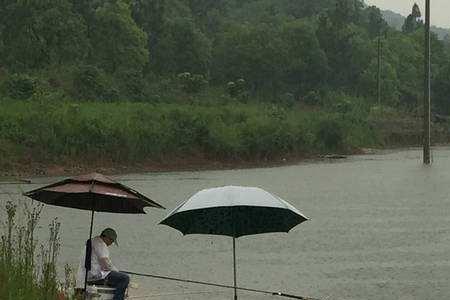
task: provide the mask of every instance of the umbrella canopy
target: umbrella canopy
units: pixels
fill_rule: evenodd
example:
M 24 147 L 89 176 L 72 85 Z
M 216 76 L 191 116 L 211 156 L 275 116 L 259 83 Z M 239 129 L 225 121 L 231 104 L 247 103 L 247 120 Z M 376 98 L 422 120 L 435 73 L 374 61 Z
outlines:
M 174 228 L 185 234 L 208 234 L 229 236 L 233 238 L 233 260 L 234 282 L 234 299 L 237 300 L 235 239 L 242 236 L 256 234 L 274 232 L 287 232 L 295 226 L 307 220 L 297 209 L 277 196 L 257 187 L 225 186 L 200 191 L 176 208 L 160 223 Z
M 136 191 L 101 174 L 97 173 L 92 173 L 71 178 L 24 193 L 24 195 L 41 202 L 52 205 L 102 212 L 125 213 L 145 213 L 143 207 L 151 207 L 164 208 L 164 207 Z
M 84 284 L 85 291 L 88 272 L 91 268 L 91 246 L 90 242 L 92 235 L 94 212 L 128 213 L 133 214 L 145 214 L 144 207 L 149 207 L 164 208 L 164 207 L 136 191 L 109 178 L 99 173 L 92 173 L 67 179 L 24 193 L 24 195 L 41 202 L 52 205 L 87 210 L 91 211 L 91 220 L 90 225 L 89 238 L 86 243 L 85 268 L 86 268 Z M 88 294 L 85 293 L 85 300 Z
M 175 209 L 160 223 L 174 228 L 180 231 L 184 234 L 203 234 L 224 235 L 236 238 L 246 235 L 274 232 L 287 232 L 295 226 L 308 219 L 297 210 L 297 209 L 282 199 L 260 188 L 254 187 L 227 186 L 201 190 Z

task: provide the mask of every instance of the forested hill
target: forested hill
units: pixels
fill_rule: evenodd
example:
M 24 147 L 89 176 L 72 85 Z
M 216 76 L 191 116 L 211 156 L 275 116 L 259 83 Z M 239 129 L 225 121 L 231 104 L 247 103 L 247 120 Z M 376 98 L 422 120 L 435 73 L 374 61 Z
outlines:
M 388 10 L 382 10 L 382 14 L 388 25 L 398 30 L 402 30 L 402 28 L 406 19 L 406 17 L 398 13 Z M 450 29 L 435 26 L 431 26 L 431 31 L 435 33 L 437 35 L 439 39 L 445 39 L 449 34 L 450 36 Z
M 406 17 L 398 13 L 394 12 L 390 10 L 382 10 L 382 13 L 383 17 L 388 24 L 390 26 L 398 30 L 401 30 L 404 24 Z
M 388 26 L 378 8 L 369 6 L 357 0 L 18 0 L 1 0 L 0 6 L 0 175 L 16 173 L 28 168 L 27 174 L 41 174 L 41 170 L 52 165 L 78 173 L 83 166 L 87 172 L 110 166 L 156 166 L 177 168 L 198 162 L 226 163 L 283 161 L 323 153 L 352 153 L 362 148 L 388 145 L 415 145 L 420 139 L 419 117 L 423 104 L 424 28 L 418 7 L 413 6 L 400 31 Z M 448 142 L 450 103 L 450 39 L 441 40 L 432 35 L 432 107 L 434 124 L 433 141 Z
M 368 103 L 374 103 L 376 97 L 377 65 L 377 37 L 381 36 L 383 46 L 381 71 L 382 100 L 384 105 L 412 109 L 422 100 L 423 48 L 423 24 L 412 14 L 401 32 L 388 27 L 377 7 L 368 7 L 358 0 L 92 0 L 2 0 L 0 4 L 0 82 L 2 96 L 17 99 L 42 97 L 105 101 L 128 100 L 149 102 L 170 101 L 187 95 L 193 99 L 200 93 L 212 95 L 226 94 L 234 98 L 279 101 L 305 102 L 311 105 L 322 105 L 325 99 L 331 99 L 338 95 L 363 98 Z M 442 114 L 450 114 L 450 40 L 441 41 L 432 36 L 433 110 Z

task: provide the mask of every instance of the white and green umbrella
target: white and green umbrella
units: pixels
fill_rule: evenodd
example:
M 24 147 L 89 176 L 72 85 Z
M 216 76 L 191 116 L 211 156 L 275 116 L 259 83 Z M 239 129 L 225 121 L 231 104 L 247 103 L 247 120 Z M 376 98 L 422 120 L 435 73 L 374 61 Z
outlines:
M 173 210 L 160 224 L 167 225 L 178 230 L 184 234 L 202 234 L 223 235 L 233 237 L 233 243 L 234 285 L 235 289 L 234 298 L 237 299 L 236 290 L 236 271 L 235 248 L 235 239 L 242 236 L 264 233 L 279 232 L 289 232 L 292 228 L 308 219 L 293 206 L 277 196 L 257 187 L 226 186 L 207 189 L 199 191 L 186 201 Z

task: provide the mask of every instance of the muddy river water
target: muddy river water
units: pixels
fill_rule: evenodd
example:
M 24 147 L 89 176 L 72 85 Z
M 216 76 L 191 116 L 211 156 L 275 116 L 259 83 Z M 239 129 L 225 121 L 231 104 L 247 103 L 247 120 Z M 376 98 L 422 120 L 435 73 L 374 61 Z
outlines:
M 390 299 L 401 300 L 448 299 L 450 295 L 450 147 L 433 149 L 433 164 L 430 168 L 422 165 L 420 148 L 351 157 L 342 160 L 307 162 L 283 167 L 210 171 L 133 174 L 112 177 L 132 187 L 165 206 L 168 210 L 146 209 L 147 215 L 125 215 L 95 213 L 94 232 L 98 233 L 106 226 L 115 227 L 119 236 L 119 247 L 111 247 L 112 259 L 119 268 L 137 272 L 226 284 L 233 283 L 232 254 L 232 239 L 227 237 L 200 235 L 183 236 L 175 230 L 157 223 L 172 209 L 200 189 L 226 185 L 258 186 L 276 194 L 291 203 L 311 220 L 296 226 L 289 234 L 279 233 L 240 237 L 236 244 L 238 282 L 240 286 L 271 291 L 279 291 L 322 299 Z M 47 237 L 47 225 L 55 215 L 61 223 L 61 253 L 59 259 L 61 265 L 68 263 L 75 266 L 88 233 L 90 212 L 64 208 L 45 206 L 42 215 L 38 235 L 41 241 Z M 135 299 L 232 299 L 232 290 L 156 279 L 132 277 L 138 288 L 130 292 Z M 61 178 L 33 178 L 32 184 L 14 185 L 0 185 L 3 197 L 7 192 L 14 199 L 20 191 L 29 190 Z M 239 292 L 240 299 L 283 299 L 276 296 Z

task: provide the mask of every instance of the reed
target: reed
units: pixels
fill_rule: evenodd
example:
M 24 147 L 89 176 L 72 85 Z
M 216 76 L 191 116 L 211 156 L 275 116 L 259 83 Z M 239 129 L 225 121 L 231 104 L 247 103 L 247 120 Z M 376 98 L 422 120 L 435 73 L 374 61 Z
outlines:
M 6 219 L 1 232 L 0 251 L 0 299 L 7 300 L 47 300 L 58 299 L 60 296 L 61 285 L 57 277 L 56 267 L 60 244 L 59 232 L 60 224 L 55 218 L 49 225 L 49 239 L 44 243 L 40 243 L 35 236 L 35 233 L 43 206 L 41 205 L 24 205 L 24 207 L 19 207 L 11 201 L 7 201 L 5 205 Z M 18 221 L 23 217 L 18 215 L 18 213 L 24 214 L 23 222 Z

